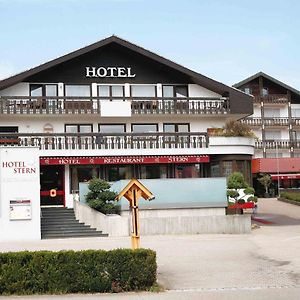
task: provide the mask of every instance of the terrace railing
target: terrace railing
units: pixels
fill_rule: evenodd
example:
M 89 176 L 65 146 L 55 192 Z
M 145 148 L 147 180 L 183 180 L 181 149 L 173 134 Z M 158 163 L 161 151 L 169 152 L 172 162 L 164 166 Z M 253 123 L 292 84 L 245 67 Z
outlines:
M 264 142 L 262 141 L 256 141 L 255 144 L 255 148 L 258 149 L 263 149 L 264 147 L 267 149 L 277 149 L 275 148 L 282 149 L 289 149 L 292 147 L 295 149 L 300 149 L 300 141 L 298 140 L 291 141 L 289 140 L 265 140 Z
M 175 97 L 171 98 L 145 97 L 114 97 L 110 98 L 106 97 L 28 97 L 16 97 L 0 96 L 0 114 L 27 114 L 31 115 L 50 114 L 101 114 L 101 103 L 104 101 L 112 101 L 116 100 L 123 101 L 129 101 L 131 106 L 131 113 L 134 114 L 218 114 L 228 114 L 230 111 L 229 102 L 229 98 L 200 97 L 184 98 Z
M 267 104 L 287 104 L 288 102 L 288 98 L 287 94 L 271 94 L 273 95 L 261 96 L 254 96 L 254 103 L 258 103 L 263 102 Z
M 207 148 L 209 143 L 207 134 L 202 132 L 193 132 L 191 133 L 122 133 L 118 134 L 82 133 L 67 133 L 45 134 L 40 134 L 36 133 L 32 134 L 18 133 L 0 133 L 0 145 L 21 146 L 34 146 L 38 147 L 42 150 L 68 150 L 76 149 L 81 150 L 104 149 L 153 149 L 176 148 L 181 148 L 185 149 L 190 148 Z

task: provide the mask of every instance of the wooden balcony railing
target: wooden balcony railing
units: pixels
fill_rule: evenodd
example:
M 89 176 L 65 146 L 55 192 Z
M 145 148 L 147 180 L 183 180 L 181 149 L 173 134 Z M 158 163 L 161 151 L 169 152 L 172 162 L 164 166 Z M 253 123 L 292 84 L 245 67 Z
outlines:
M 68 150 L 77 149 L 81 150 L 102 149 L 153 149 L 176 148 L 181 148 L 185 149 L 190 148 L 207 148 L 209 143 L 207 133 L 197 132 L 193 132 L 191 133 L 122 133 L 118 134 L 82 133 L 67 133 L 45 134 L 40 134 L 36 133 L 32 134 L 18 133 L 0 133 L 0 145 L 21 146 L 34 146 L 38 147 L 42 150 Z
M 101 115 L 101 103 L 104 101 L 112 101 L 116 100 L 123 101 L 129 101 L 131 106 L 131 113 L 134 114 L 228 114 L 230 111 L 228 98 L 221 98 L 207 97 L 180 98 L 176 97 L 170 98 L 146 97 L 115 97 L 111 98 L 105 97 L 27 97 L 12 97 L 0 96 L 0 114 L 32 114 L 30 115 L 45 114 L 97 114 Z
M 263 102 L 267 104 L 286 104 L 288 103 L 288 99 L 287 94 L 271 94 L 273 95 L 263 96 L 254 96 L 254 102 L 257 103 Z
M 262 124 L 262 118 L 255 118 L 247 117 L 249 118 L 242 119 L 241 122 L 248 125 L 249 126 L 261 126 Z
M 289 118 L 285 117 L 274 117 L 272 118 L 264 118 L 264 124 L 267 126 L 287 126 L 290 124 L 289 122 Z M 262 118 L 256 117 L 250 118 L 252 117 L 249 117 L 242 120 L 240 121 L 250 126 L 262 126 L 263 120 Z M 292 118 L 290 123 L 294 126 L 300 126 L 300 118 Z
M 287 140 L 267 140 L 265 141 L 256 141 L 255 144 L 255 148 L 259 149 L 263 149 L 264 147 L 267 149 L 277 149 L 275 148 L 282 149 L 288 149 L 292 147 L 295 149 L 300 149 L 300 141 L 298 140 L 293 141 Z

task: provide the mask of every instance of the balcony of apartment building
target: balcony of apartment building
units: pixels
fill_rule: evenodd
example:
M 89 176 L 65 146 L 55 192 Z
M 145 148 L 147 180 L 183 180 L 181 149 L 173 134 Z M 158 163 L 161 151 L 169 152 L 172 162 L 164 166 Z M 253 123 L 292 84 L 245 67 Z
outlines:
M 288 95 L 286 94 L 269 94 L 267 93 L 263 95 L 255 95 L 253 99 L 254 103 L 255 104 L 259 104 L 262 102 L 265 104 L 270 105 L 274 105 L 272 104 L 279 105 L 287 105 L 288 103 Z
M 114 112 L 118 117 L 118 109 L 122 116 L 139 115 L 189 114 L 192 115 L 209 115 L 230 114 L 229 98 L 225 97 L 134 97 L 44 97 L 0 96 L 0 114 L 15 115 L 67 115 L 90 114 L 96 114 L 102 116 L 113 116 Z
M 300 140 L 289 140 L 285 139 L 269 140 L 268 139 L 264 141 L 261 140 L 255 141 L 255 148 L 258 149 L 292 149 L 300 149 Z
M 290 124 L 289 119 L 288 117 L 267 117 L 263 118 L 259 117 L 249 117 L 244 119 L 240 121 L 248 125 L 248 126 L 255 127 L 259 127 L 263 124 L 266 126 L 279 126 L 279 127 L 283 126 L 287 126 Z M 296 124 L 300 126 L 300 119 L 295 119 L 291 120 L 292 124 Z

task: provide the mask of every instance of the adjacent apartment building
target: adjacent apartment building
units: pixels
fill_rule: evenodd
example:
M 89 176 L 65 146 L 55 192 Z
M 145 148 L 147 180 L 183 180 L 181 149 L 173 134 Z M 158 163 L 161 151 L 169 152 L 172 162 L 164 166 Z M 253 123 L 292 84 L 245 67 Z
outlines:
M 249 125 L 253 130 L 257 138 L 255 145 L 255 155 L 253 160 L 252 169 L 254 177 L 260 173 L 270 173 L 275 185 L 280 185 L 280 188 L 300 188 L 300 92 L 284 83 L 262 72 L 260 72 L 234 85 L 234 87 L 254 96 L 253 101 L 253 115 L 244 119 L 243 122 Z
M 78 193 L 79 182 L 89 181 L 94 176 L 110 181 L 134 178 L 142 179 L 155 178 L 193 178 L 226 176 L 235 171 L 241 171 L 249 182 L 251 181 L 251 161 L 254 150 L 254 143 L 248 138 L 209 137 L 208 132 L 210 128 L 223 127 L 228 120 L 238 120 L 253 114 L 253 97 L 243 91 L 233 88 L 190 70 L 171 61 L 120 38 L 113 36 L 1 81 L 0 86 L 0 147 L 11 147 L 38 147 L 40 155 L 40 196 L 42 205 L 60 205 L 71 207 L 74 193 Z M 272 152 L 261 149 L 262 156 Z M 293 99 L 295 92 L 284 96 Z M 259 106 L 255 106 L 256 117 Z M 264 137 L 269 130 L 264 130 Z M 292 130 L 288 129 L 288 133 L 292 134 Z M 291 121 L 287 121 L 287 128 Z

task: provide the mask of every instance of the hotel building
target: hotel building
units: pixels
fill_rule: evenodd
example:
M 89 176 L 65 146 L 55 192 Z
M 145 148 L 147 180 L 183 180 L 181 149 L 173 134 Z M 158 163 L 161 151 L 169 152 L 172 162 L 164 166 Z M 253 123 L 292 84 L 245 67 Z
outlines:
M 39 148 L 40 162 L 40 191 L 41 205 L 61 205 L 72 208 L 73 194 L 78 192 L 79 183 L 86 181 L 95 176 L 110 181 L 134 178 L 142 179 L 155 178 L 197 178 L 227 176 L 234 171 L 241 171 L 249 182 L 251 181 L 251 160 L 254 149 L 252 139 L 209 136 L 210 129 L 223 127 L 228 120 L 238 120 L 253 114 L 253 97 L 244 92 L 216 81 L 186 68 L 118 37 L 113 36 L 63 56 L 1 81 L 0 82 L 0 147 L 29 147 L 34 146 Z M 272 113 L 286 109 L 288 113 L 288 119 L 278 118 L 278 125 L 264 122 L 263 139 L 274 136 L 284 127 L 287 140 L 278 145 L 286 145 L 281 153 L 291 153 L 295 123 L 290 129 L 292 108 L 288 105 L 300 97 L 291 91 L 277 101 L 272 107 Z M 259 126 L 259 111 L 272 118 L 270 110 L 261 110 L 255 96 L 255 110 L 251 125 Z M 267 149 L 263 140 L 259 149 L 262 157 L 274 155 L 274 149 Z M 258 83 L 261 89 L 265 85 Z M 294 157 L 298 151 L 293 151 Z

